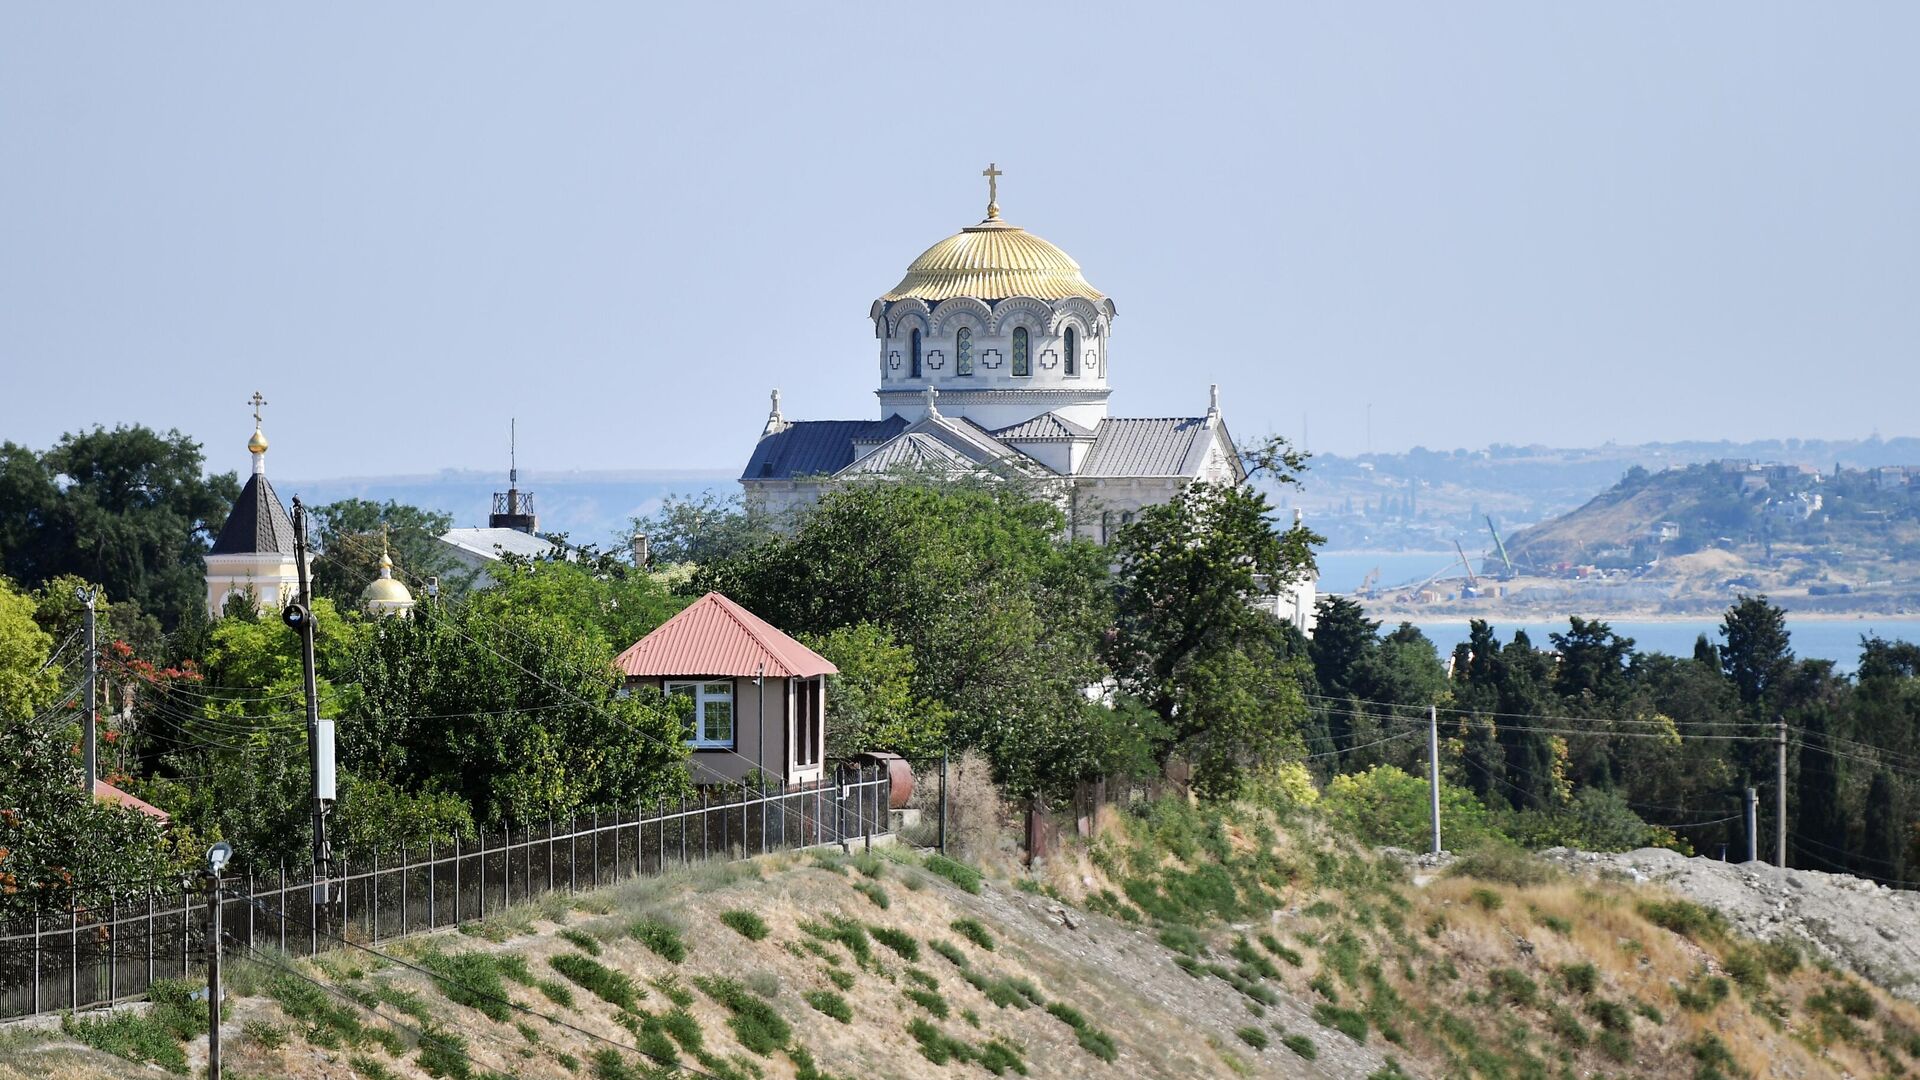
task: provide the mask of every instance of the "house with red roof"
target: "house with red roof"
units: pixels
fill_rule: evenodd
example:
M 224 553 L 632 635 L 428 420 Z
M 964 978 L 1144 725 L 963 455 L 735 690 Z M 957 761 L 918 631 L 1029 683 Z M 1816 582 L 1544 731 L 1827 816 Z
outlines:
M 687 737 L 692 751 L 690 765 L 695 783 L 737 783 L 758 767 L 770 780 L 799 785 L 823 779 L 826 676 L 837 673 L 835 665 L 725 596 L 712 591 L 621 653 L 614 661 L 631 686 L 651 686 L 687 700 L 692 708 Z

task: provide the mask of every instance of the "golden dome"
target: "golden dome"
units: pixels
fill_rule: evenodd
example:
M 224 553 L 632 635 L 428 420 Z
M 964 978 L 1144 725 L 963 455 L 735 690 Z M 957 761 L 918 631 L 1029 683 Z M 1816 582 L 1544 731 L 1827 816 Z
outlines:
M 962 296 L 991 301 L 1020 295 L 1050 301 L 1076 297 L 1098 302 L 1106 297 L 1086 281 L 1078 264 L 1062 250 L 1043 239 L 999 219 L 994 206 L 987 219 L 935 244 L 913 261 L 903 279 L 881 299 L 889 301 L 917 298 L 930 303 Z
M 248 441 L 247 446 L 250 453 L 259 454 L 266 452 L 268 448 L 268 441 L 257 425 L 256 429 Z
M 363 606 L 371 612 L 378 613 L 407 610 L 413 606 L 415 601 L 405 584 L 391 576 L 393 564 L 389 554 L 383 550 L 379 577 L 370 583 L 362 595 Z

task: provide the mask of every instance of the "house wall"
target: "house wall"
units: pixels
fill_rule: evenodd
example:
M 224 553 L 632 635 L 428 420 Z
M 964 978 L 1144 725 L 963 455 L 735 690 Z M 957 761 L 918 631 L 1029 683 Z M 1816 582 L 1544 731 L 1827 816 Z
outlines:
M 762 713 L 759 689 L 752 677 L 726 679 L 734 685 L 734 740 L 731 749 L 693 747 L 687 764 L 696 784 L 731 784 L 747 779 L 761 751 L 760 737 Z M 765 758 L 759 765 L 772 781 L 784 776 L 789 784 L 818 779 L 822 771 L 820 763 L 795 769 L 790 739 L 793 717 L 793 683 L 805 681 L 771 677 L 765 679 Z M 629 680 L 664 692 L 666 684 L 687 681 L 723 681 L 723 676 L 677 676 L 669 678 L 650 678 Z

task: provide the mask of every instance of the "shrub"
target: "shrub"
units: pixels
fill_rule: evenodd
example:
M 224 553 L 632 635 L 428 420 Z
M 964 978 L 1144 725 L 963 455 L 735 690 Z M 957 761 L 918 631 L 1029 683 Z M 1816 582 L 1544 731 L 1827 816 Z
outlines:
M 1295 1034 L 1282 1036 L 1282 1044 L 1302 1059 L 1310 1061 L 1317 1059 L 1317 1048 L 1310 1038 L 1304 1035 Z
M 816 990 L 803 993 L 803 999 L 816 1010 L 844 1024 L 851 1023 L 852 1011 L 849 1004 L 840 994 L 826 990 Z
M 1765 991 L 1768 983 L 1768 970 L 1765 962 L 1757 950 L 1740 947 L 1736 947 L 1728 950 L 1722 959 L 1723 966 L 1733 981 L 1744 989 L 1753 992 Z
M 1617 1063 L 1625 1064 L 1632 1060 L 1632 1043 L 1630 1037 L 1619 1031 L 1603 1029 L 1596 1040 L 1599 1050 L 1607 1057 Z
M 1498 892 L 1483 886 L 1472 888 L 1468 895 L 1468 901 L 1486 912 L 1493 912 L 1499 910 L 1503 905 L 1504 899 Z
M 937 1065 L 947 1064 L 951 1059 L 965 1062 L 973 1060 L 975 1056 L 972 1046 L 946 1035 L 937 1027 L 923 1018 L 916 1017 L 908 1024 L 908 1030 L 918 1045 L 923 1057 Z
M 750 992 L 734 979 L 717 978 L 695 978 L 695 985 L 731 1013 L 728 1024 L 742 1045 L 751 1052 L 767 1056 L 792 1042 L 792 1027 L 770 1004 Z
M 963 890 L 971 894 L 979 894 L 982 890 L 983 875 L 976 869 L 958 861 L 939 854 L 932 854 L 925 860 L 925 868 L 935 874 L 948 880 Z
M 837 915 L 829 915 L 825 924 L 805 920 L 798 926 L 802 931 L 822 941 L 836 942 L 844 946 L 862 968 L 872 964 L 872 954 L 866 930 L 860 922 Z
M 1357 1011 L 1338 1007 L 1328 1003 L 1316 1003 L 1313 1013 L 1315 1020 L 1323 1026 L 1339 1031 L 1355 1041 L 1365 1043 L 1369 1024 L 1365 1016 Z
M 287 1044 L 291 1032 L 285 1027 L 259 1020 L 251 1020 L 244 1023 L 242 1029 L 244 1034 L 257 1043 L 270 1049 L 277 1049 Z
M 61 1016 L 61 1028 L 64 1033 L 90 1047 L 133 1062 L 153 1064 L 174 1073 L 187 1074 L 188 1066 L 184 1051 L 178 1039 L 162 1024 L 149 1017 L 120 1012 L 101 1017 L 77 1018 L 72 1012 Z
M 1111 1036 L 1095 1027 L 1084 1015 L 1070 1005 L 1057 1001 L 1045 1006 L 1048 1012 L 1074 1030 L 1082 1047 L 1102 1061 L 1111 1063 L 1117 1056 L 1117 1048 Z
M 868 928 L 873 938 L 909 962 L 916 962 L 921 958 L 919 944 L 911 935 L 893 928 L 875 926 Z
M 1725 1043 L 1715 1034 L 1703 1033 L 1685 1048 L 1696 1061 L 1695 1080 L 1725 1080 L 1729 1077 L 1740 1075 L 1740 1070 Z
M 1590 1035 L 1572 1012 L 1562 1007 L 1556 1006 L 1552 1011 L 1550 1017 L 1550 1026 L 1553 1033 L 1570 1046 L 1577 1049 L 1586 1046 L 1590 1040 Z
M 1672 932 L 1699 942 L 1715 941 L 1725 936 L 1727 928 L 1726 919 L 1720 912 L 1683 899 L 1674 898 L 1670 900 L 1643 900 L 1635 908 L 1643 918 Z
M 577 928 L 567 928 L 560 931 L 558 936 L 577 947 L 590 956 L 597 957 L 601 954 L 601 946 L 597 939 Z
M 1624 1032 L 1630 1031 L 1632 1024 L 1632 1015 L 1623 1005 L 1601 998 L 1592 998 L 1585 1004 L 1585 1011 L 1599 1023 L 1605 1031 Z
M 854 884 L 854 888 L 881 910 L 888 910 L 890 906 L 890 898 L 885 889 L 878 882 L 865 881 Z
M 660 1022 L 665 1031 L 687 1052 L 697 1054 L 704 1048 L 704 1034 L 696 1018 L 684 1007 L 677 1007 L 660 1015 Z
M 1449 876 L 1456 876 L 1515 887 L 1528 887 L 1547 883 L 1559 877 L 1559 871 L 1534 856 L 1526 850 L 1508 842 L 1492 842 L 1479 845 L 1457 859 L 1446 871 Z
M 635 922 L 629 929 L 630 934 L 658 956 L 672 963 L 678 964 L 684 960 L 687 950 L 681 935 L 674 928 L 656 920 L 643 919 Z
M 670 972 L 650 980 L 651 984 L 679 1009 L 690 1008 L 695 1000 L 693 993 L 684 986 L 676 975 Z
M 1028 1075 L 1028 1069 L 1024 1061 L 1023 1052 L 1019 1046 L 1001 1037 L 990 1037 L 977 1052 L 975 1061 L 995 1076 L 1011 1071 L 1023 1076 Z
M 928 944 L 933 951 L 943 956 L 956 966 L 963 968 L 967 967 L 970 962 L 967 956 L 960 948 L 949 941 L 943 940 L 930 940 Z
M 338 1001 L 319 986 L 289 972 L 282 972 L 269 977 L 266 987 L 267 994 L 279 1003 L 285 1013 L 305 1026 L 303 1033 L 307 1040 L 325 1048 L 335 1048 L 344 1040 L 358 1042 L 364 1030 L 357 1013 L 352 1007 Z
M 451 1002 L 470 1007 L 497 1022 L 506 1022 L 512 1014 L 500 968 L 492 956 L 477 951 L 451 955 L 430 951 L 420 957 L 420 963 L 435 975 L 435 984 Z
M 1498 968 L 1489 972 L 1489 982 L 1493 993 L 1497 999 L 1524 1006 L 1530 1006 L 1538 1003 L 1538 988 L 1534 981 L 1524 973 L 1512 968 Z
M 762 917 L 751 911 L 737 909 L 724 912 L 719 916 L 722 923 L 748 939 L 757 942 L 763 940 L 769 935 L 770 929 Z
M 1562 965 L 1559 969 L 1559 975 L 1564 986 L 1570 991 L 1584 996 L 1592 994 L 1597 988 L 1599 983 L 1599 973 L 1594 964 L 1584 963 Z
M 1777 937 L 1760 944 L 1757 950 L 1768 971 L 1775 975 L 1784 977 L 1791 974 L 1798 969 L 1802 959 L 1801 951 L 1797 945 L 1783 937 Z
M 1303 957 L 1299 952 L 1287 946 L 1271 934 L 1261 934 L 1258 940 L 1263 947 L 1289 965 L 1295 967 L 1303 966 Z
M 906 997 L 925 1009 L 936 1018 L 945 1019 L 949 1014 L 949 1008 L 943 997 L 935 991 L 918 988 L 910 988 L 903 992 Z
M 1158 934 L 1158 940 L 1164 946 L 1174 951 L 1187 955 L 1197 957 L 1207 951 L 1205 941 L 1195 928 L 1185 925 L 1173 925 L 1162 928 Z
M 963 917 L 950 922 L 950 929 L 959 934 L 983 950 L 992 951 L 996 948 L 994 940 L 984 924 L 971 917 Z
M 422 1027 L 418 1061 L 420 1066 L 429 1076 L 451 1080 L 468 1080 L 472 1075 L 466 1040 L 457 1033 L 435 1025 Z
M 939 982 L 934 976 L 917 967 L 909 967 L 905 972 L 906 978 L 925 989 L 934 990 L 939 989 Z
M 1245 1043 L 1258 1051 L 1266 1049 L 1269 1044 L 1269 1039 L 1265 1032 L 1256 1027 L 1248 1026 L 1236 1029 L 1236 1035 Z
M 578 954 L 560 954 L 549 958 L 549 965 L 571 981 L 618 1008 L 631 1011 L 644 994 L 625 973 L 610 968 L 588 957 Z
M 564 1008 L 572 1008 L 574 1004 L 574 998 L 570 988 L 564 984 L 553 980 L 540 980 L 537 984 L 537 988 L 550 1001 Z
M 1370 844 L 1396 846 L 1413 850 L 1425 850 L 1430 836 L 1429 787 L 1425 777 L 1415 777 L 1395 767 L 1382 765 L 1361 772 L 1334 776 L 1327 785 L 1321 807 L 1338 824 Z M 1496 836 L 1488 810 L 1470 790 L 1443 782 L 1441 787 L 1442 817 L 1453 843 L 1462 851 Z
M 1877 1010 L 1871 995 L 1862 986 L 1849 982 L 1841 982 L 1825 988 L 1808 998 L 1808 1004 L 1817 1011 L 1842 1014 L 1855 1019 L 1871 1019 Z

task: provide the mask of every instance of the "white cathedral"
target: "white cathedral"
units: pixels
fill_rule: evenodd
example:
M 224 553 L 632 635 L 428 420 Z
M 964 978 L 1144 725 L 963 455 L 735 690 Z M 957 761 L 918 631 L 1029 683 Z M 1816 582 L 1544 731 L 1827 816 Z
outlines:
M 1164 503 L 1192 482 L 1239 483 L 1247 475 L 1212 390 L 1205 415 L 1140 418 L 1109 417 L 1113 301 L 1090 284 L 1075 261 L 1055 245 L 1002 219 L 997 201 L 997 168 L 988 167 L 989 201 L 985 219 L 935 244 L 911 263 L 900 283 L 873 303 L 870 313 L 879 347 L 879 420 L 788 421 L 775 390 L 769 419 L 740 479 L 749 502 L 776 515 L 812 503 L 829 485 L 906 469 L 957 472 L 1011 469 L 1057 483 L 1072 535 L 1105 543 L 1143 507 Z M 1315 586 L 1310 581 L 1263 602 L 1281 618 L 1310 633 Z

